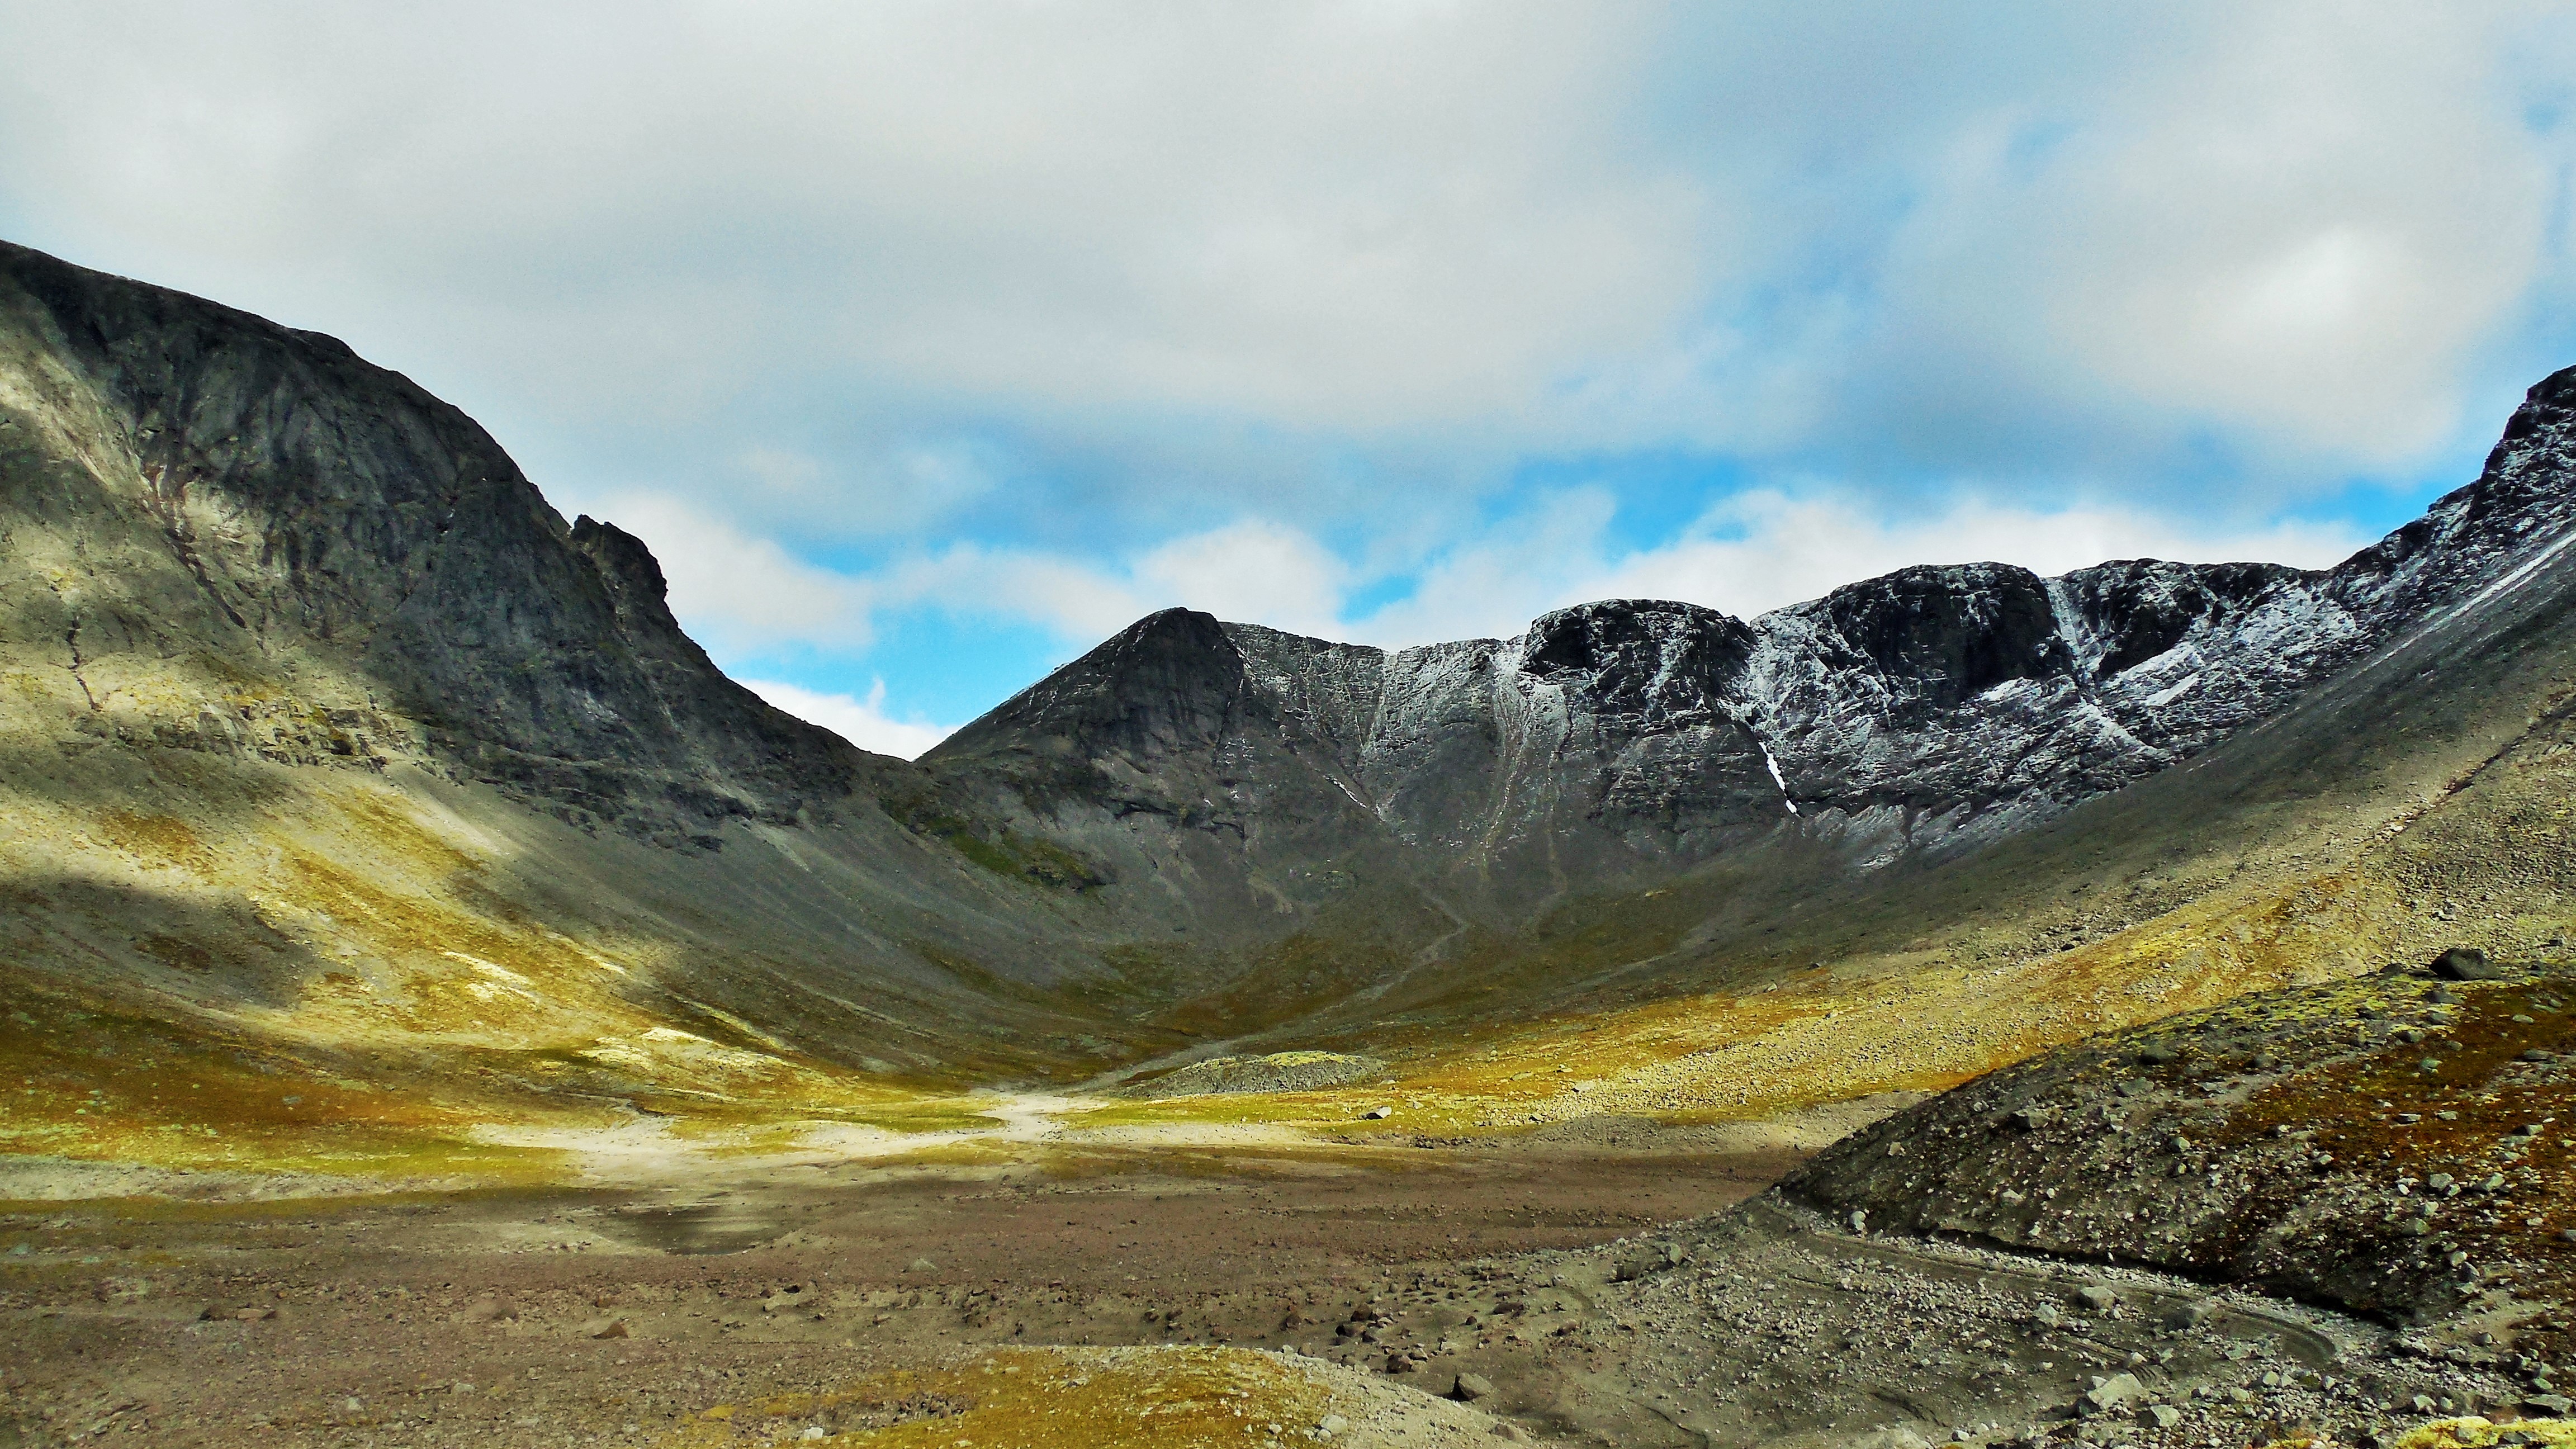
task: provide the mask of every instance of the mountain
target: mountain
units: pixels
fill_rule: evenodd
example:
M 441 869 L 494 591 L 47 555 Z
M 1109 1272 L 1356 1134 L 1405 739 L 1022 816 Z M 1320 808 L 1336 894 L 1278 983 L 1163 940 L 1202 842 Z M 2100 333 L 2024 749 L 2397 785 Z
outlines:
M 2524 739 L 2563 702 L 2576 370 L 2534 387 L 2478 480 L 2333 570 L 2123 561 L 2048 579 L 1994 563 L 1908 569 L 1747 621 L 1681 602 L 1607 601 L 1546 614 L 1517 637 L 1382 652 L 1172 610 L 1142 620 L 910 763 L 869 754 L 768 706 L 723 676 L 673 619 L 650 552 L 610 522 L 561 518 L 492 439 L 459 412 L 331 339 L 9 246 L 0 251 L 0 977 L 13 1001 L 0 1058 L 79 1082 L 99 1056 L 193 1053 L 247 1092 L 268 1071 L 408 1085 L 458 1122 L 565 1101 L 810 1102 L 941 1082 L 1081 1078 L 1237 1038 L 1344 1043 L 1697 991 L 1754 992 L 1822 965 L 1863 984 L 1989 960 L 2101 960 L 2125 981 L 2192 960 L 2196 991 L 2280 977 L 2289 943 L 2349 970 L 2355 942 L 2408 941 L 2394 883 L 2368 909 L 2303 905 L 2328 867 L 2356 880 L 2391 848 L 2352 822 L 2434 819 L 2464 774 Z M 61 1146 L 94 1129 L 65 1119 L 28 1129 Z M 2494 928 L 2526 946 L 2551 916 Z
M 499 1082 L 554 1052 L 622 1054 L 666 1028 L 752 1054 L 892 1071 L 1055 1061 L 1088 1027 L 1044 986 L 1098 972 L 1093 949 L 1021 881 L 892 816 L 879 800 L 924 794 L 926 778 L 770 707 L 718 671 L 671 617 L 659 569 L 642 543 L 606 522 L 561 519 L 494 441 L 457 410 L 332 339 L 11 247 L 0 253 L 0 813 L 0 967 L 15 1001 L 67 1012 L 322 1053 L 483 1054 Z M 1086 1050 L 1127 1051 L 1114 1024 Z
M 1113 893 L 1150 898 L 1191 925 L 1240 930 L 1332 918 L 1360 875 L 1401 876 L 1417 899 L 1420 929 L 1508 928 L 1575 897 L 1643 888 L 1733 855 L 1799 855 L 1838 874 L 1960 858 L 2174 766 L 2281 712 L 2322 681 L 2554 556 L 2571 538 L 2570 467 L 2576 467 L 2576 369 L 2534 387 L 2478 481 L 2441 499 L 2427 515 L 2330 570 L 2123 560 L 2051 578 L 1997 563 L 1910 568 L 1746 621 L 1688 603 L 1610 600 L 1545 614 L 1519 636 L 1388 651 L 1307 639 L 1177 609 L 1149 617 L 958 732 L 921 762 L 985 813 L 1088 861 Z

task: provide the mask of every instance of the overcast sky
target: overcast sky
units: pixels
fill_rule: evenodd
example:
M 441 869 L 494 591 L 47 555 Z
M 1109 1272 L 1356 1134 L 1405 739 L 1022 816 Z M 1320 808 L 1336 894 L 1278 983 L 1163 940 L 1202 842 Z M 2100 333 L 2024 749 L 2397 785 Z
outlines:
M 1545 608 L 1619 594 L 1691 599 L 1746 615 L 1911 562 L 1998 558 L 2052 571 L 2128 555 L 2329 563 L 2471 477 L 2523 387 L 2576 358 L 2576 24 L 2566 6 L 2198 5 L 1022 4 L 0 4 L 0 236 L 340 336 L 483 420 L 566 515 L 589 511 L 641 534 L 665 562 L 679 616 L 738 678 L 868 746 L 909 755 L 1146 610 L 1177 603 L 1318 635 L 1394 645 L 1512 632 Z

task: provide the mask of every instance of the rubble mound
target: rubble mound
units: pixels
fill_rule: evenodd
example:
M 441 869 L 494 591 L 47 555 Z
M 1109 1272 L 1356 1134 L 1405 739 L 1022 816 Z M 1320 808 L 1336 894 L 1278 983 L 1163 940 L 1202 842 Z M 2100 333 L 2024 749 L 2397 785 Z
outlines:
M 1783 1182 L 1779 1192 L 1867 1229 L 1956 1235 L 2026 1250 L 2150 1266 L 2343 1307 L 2406 1327 L 2440 1350 L 2542 1376 L 2571 1349 L 2567 1307 L 2576 1284 L 2576 1218 L 2566 1106 L 2576 1051 L 2576 967 L 2496 963 L 2449 952 L 2432 967 L 2243 997 L 2223 1007 L 2069 1045 L 1968 1084 L 1853 1135 Z
M 1196 1062 L 1127 1089 L 1126 1095 L 1151 1099 L 1203 1094 L 1288 1092 L 1318 1090 L 1344 1085 L 1383 1071 L 1386 1064 L 1377 1058 L 1309 1050 L 1245 1057 L 1219 1057 Z

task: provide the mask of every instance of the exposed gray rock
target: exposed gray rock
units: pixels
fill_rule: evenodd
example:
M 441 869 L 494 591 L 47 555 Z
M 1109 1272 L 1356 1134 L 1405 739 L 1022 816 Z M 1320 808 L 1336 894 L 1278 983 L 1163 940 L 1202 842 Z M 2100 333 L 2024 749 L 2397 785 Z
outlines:
M 1383 1070 L 1386 1064 L 1379 1059 L 1324 1051 L 1290 1051 L 1255 1057 L 1219 1057 L 1193 1063 L 1126 1089 L 1124 1095 L 1153 1099 L 1202 1094 L 1320 1090 L 1360 1080 Z
M 643 544 L 614 526 L 583 517 L 567 525 L 481 427 L 399 374 L 365 363 L 341 342 L 0 243 L 0 355 L 17 381 L 0 388 L 0 408 L 21 420 L 8 446 L 93 458 L 92 472 L 13 467 L 6 506 L 24 548 L 30 527 L 88 534 L 96 551 L 121 554 L 117 577 L 80 584 L 23 575 L 0 586 L 0 636 L 57 641 L 66 669 L 117 668 L 116 656 L 154 650 L 180 684 L 202 673 L 201 701 L 132 722 L 159 742 L 218 751 L 250 749 L 293 763 L 353 763 L 414 752 L 547 805 L 678 847 L 711 848 L 713 826 L 732 818 L 790 821 L 804 806 L 845 797 L 867 774 L 862 755 L 830 734 L 780 713 L 720 673 L 669 614 L 662 574 Z M 328 664 L 363 682 L 364 695 L 335 682 L 298 690 Z

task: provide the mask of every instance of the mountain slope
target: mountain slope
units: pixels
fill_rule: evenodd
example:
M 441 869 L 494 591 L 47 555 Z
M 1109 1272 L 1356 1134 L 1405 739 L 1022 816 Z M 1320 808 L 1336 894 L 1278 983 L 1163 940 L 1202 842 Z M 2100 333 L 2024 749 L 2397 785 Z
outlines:
M 29 1034 L 10 1049 L 48 1056 L 89 1031 L 54 1032 L 63 1014 L 229 1043 L 290 1070 L 418 1079 L 508 1098 L 548 1060 L 598 1083 L 700 1081 L 697 1040 L 743 1055 L 726 1072 L 986 1071 L 1125 1052 L 1132 1032 L 1054 991 L 1102 970 L 1049 891 L 890 815 L 879 799 L 922 796 L 927 779 L 771 708 L 718 672 L 671 618 L 650 553 L 612 525 L 559 518 L 492 440 L 460 413 L 345 348 L 211 303 L 0 248 L 0 742 L 0 974 Z
M 1239 1036 L 1395 1038 L 1703 989 L 1748 990 L 1833 962 L 1829 980 L 1898 1001 L 1901 983 L 2007 960 L 2202 993 L 2335 968 L 2407 936 L 2382 909 L 2414 891 L 2373 829 L 2426 812 L 2487 841 L 2499 822 L 2432 800 L 2555 712 L 2563 693 L 2576 371 L 2537 386 L 2478 481 L 2335 570 L 2118 562 L 2048 580 L 1998 564 L 1913 568 L 1746 622 L 1688 604 L 1608 601 L 1547 614 L 1520 636 L 1380 652 L 1172 611 L 1140 621 L 911 764 L 869 755 L 772 709 L 722 676 L 672 619 L 650 553 L 609 523 L 561 519 L 486 434 L 459 413 L 328 339 L 12 248 L 0 250 L 0 974 L 20 1009 L 0 1049 L 77 1082 L 102 1032 L 305 1076 L 412 1083 L 460 1121 L 571 1102 L 886 1101 L 900 1082 L 1076 1077 Z M 2032 1023 L 1918 1075 L 1929 1081 L 2107 1020 L 2096 1013 Z M 2286 910 L 2300 892 L 2373 906 Z M 2554 784 L 2513 808 L 2555 810 Z
M 692 834 L 725 817 L 789 818 L 807 798 L 846 795 L 868 766 L 846 743 L 771 708 L 717 672 L 668 614 L 658 567 L 633 537 L 585 518 L 568 528 L 494 442 L 462 414 L 332 340 L 6 247 L 0 251 L 11 441 L 11 558 L 0 628 L 16 650 L 49 652 L 33 675 L 70 717 L 166 742 L 262 752 L 298 761 L 406 753 L 643 835 Z

